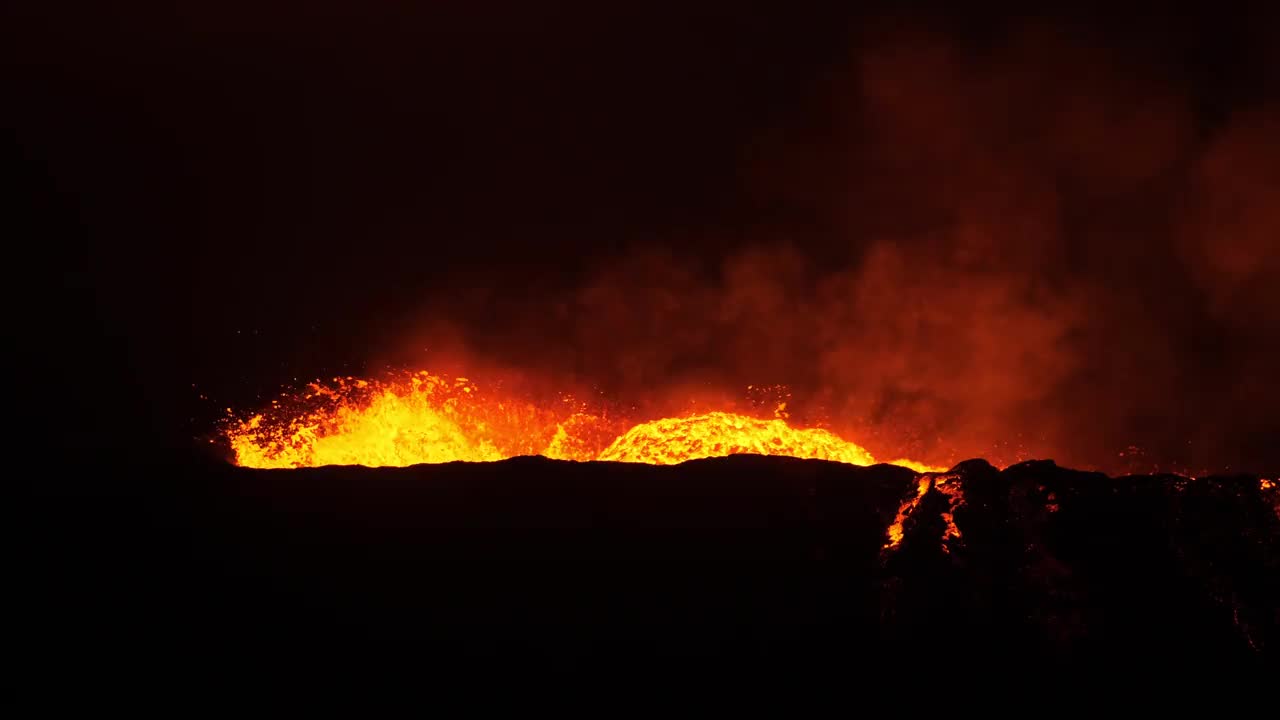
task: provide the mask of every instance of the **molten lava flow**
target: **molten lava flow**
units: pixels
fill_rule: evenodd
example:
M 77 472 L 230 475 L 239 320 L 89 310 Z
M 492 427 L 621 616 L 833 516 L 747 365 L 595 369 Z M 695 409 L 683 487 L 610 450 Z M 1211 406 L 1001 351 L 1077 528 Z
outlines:
M 272 411 L 233 423 L 226 431 L 238 465 L 261 468 L 279 468 L 336 465 L 395 466 L 456 461 L 492 461 L 520 455 L 547 454 L 562 459 L 592 459 L 595 453 L 583 445 L 585 433 L 579 433 L 576 443 L 556 436 L 558 427 L 574 428 L 571 416 L 559 427 L 554 413 L 529 404 L 485 397 L 467 378 L 448 379 L 422 372 L 383 383 L 336 377 L 331 385 L 311 384 L 305 394 L 273 403 Z
M 905 500 L 900 506 L 894 521 L 887 530 L 888 542 L 884 545 L 885 549 L 896 548 L 901 542 L 904 536 L 904 523 L 929 489 L 931 484 L 931 478 L 925 474 L 918 478 L 917 491 L 915 495 Z
M 953 546 L 958 546 L 962 538 L 961 534 L 954 521 L 954 512 L 964 504 L 964 498 L 961 486 L 961 478 L 956 475 L 934 475 L 934 489 L 944 495 L 948 501 L 948 509 L 942 513 L 942 518 L 946 526 L 944 533 L 942 547 L 943 551 L 949 554 Z
M 824 459 L 859 465 L 875 464 L 871 454 L 858 445 L 848 442 L 823 429 L 792 429 L 782 419 L 760 420 L 720 411 L 684 418 L 667 418 L 637 425 L 616 440 L 599 456 L 599 460 L 661 464 L 676 464 L 689 460 L 744 453 Z
M 917 481 L 917 492 L 902 502 L 893 522 L 886 531 L 888 540 L 883 546 L 883 550 L 893 550 L 901 544 L 905 534 L 904 523 L 928 492 L 933 491 L 940 493 L 948 500 L 947 509 L 940 514 L 945 525 L 941 548 L 946 553 L 950 554 L 952 546 L 958 545 L 962 537 L 960 532 L 954 521 L 954 512 L 964 504 L 964 498 L 960 483 L 960 476 L 952 474 L 942 474 L 933 470 L 923 470 Z
M 673 465 L 687 460 L 745 453 L 829 460 L 866 466 L 876 462 L 869 451 L 826 430 L 793 428 L 781 417 L 764 420 L 728 412 L 713 412 L 685 417 L 660 419 L 632 425 L 587 412 L 583 406 L 567 398 L 553 407 L 486 394 L 465 378 L 449 379 L 423 372 L 381 382 L 336 377 L 331 384 L 311 383 L 306 393 L 274 402 L 270 411 L 231 422 L 225 431 L 238 465 L 259 468 L 282 468 L 333 465 L 399 466 L 456 461 L 491 461 L 522 455 L 542 455 L 556 459 L 584 461 L 597 460 Z M 940 469 L 912 461 L 893 461 L 921 472 Z

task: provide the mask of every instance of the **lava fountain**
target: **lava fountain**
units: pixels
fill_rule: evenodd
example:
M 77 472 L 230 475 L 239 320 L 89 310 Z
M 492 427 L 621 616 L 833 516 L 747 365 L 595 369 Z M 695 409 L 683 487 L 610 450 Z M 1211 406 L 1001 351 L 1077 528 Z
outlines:
M 493 461 L 523 455 L 540 455 L 555 459 L 590 461 L 594 460 L 662 464 L 744 453 L 837 461 L 857 465 L 871 465 L 878 462 L 868 450 L 825 429 L 791 427 L 780 411 L 775 418 L 761 419 L 733 412 L 715 411 L 639 422 L 588 411 L 586 405 L 566 395 L 557 403 L 541 404 L 486 393 L 467 378 L 449 378 L 423 371 L 384 381 L 338 378 L 327 384 L 311 383 L 303 393 L 284 395 L 260 414 L 230 419 L 223 430 L 239 466 L 258 468 L 285 468 L 333 465 L 397 466 L 458 461 Z M 939 471 L 944 468 L 899 458 L 890 462 L 921 472 Z

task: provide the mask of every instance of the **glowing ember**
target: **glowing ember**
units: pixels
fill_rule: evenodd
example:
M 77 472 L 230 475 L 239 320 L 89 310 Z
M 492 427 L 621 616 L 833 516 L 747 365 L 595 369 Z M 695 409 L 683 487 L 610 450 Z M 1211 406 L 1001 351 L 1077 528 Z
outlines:
M 1261 478 L 1259 482 L 1261 491 L 1263 495 L 1264 500 L 1269 502 L 1274 513 L 1280 519 L 1280 490 L 1277 489 L 1280 484 L 1280 480 L 1276 479 Z
M 486 395 L 466 378 L 447 379 L 423 371 L 384 383 L 336 377 L 331 385 L 311 384 L 306 393 L 274 402 L 270 411 L 230 423 L 225 432 L 238 465 L 259 468 L 282 468 L 333 465 L 397 466 L 456 461 L 491 461 L 522 455 L 543 455 L 551 458 L 584 461 L 595 460 L 664 464 L 743 453 L 829 460 L 865 466 L 876 462 L 869 451 L 826 430 L 793 428 L 783 418 L 759 419 L 726 411 L 644 422 L 631 427 L 587 412 L 568 398 L 558 407 L 540 407 L 530 403 Z M 940 469 L 906 459 L 893 462 L 922 472 Z

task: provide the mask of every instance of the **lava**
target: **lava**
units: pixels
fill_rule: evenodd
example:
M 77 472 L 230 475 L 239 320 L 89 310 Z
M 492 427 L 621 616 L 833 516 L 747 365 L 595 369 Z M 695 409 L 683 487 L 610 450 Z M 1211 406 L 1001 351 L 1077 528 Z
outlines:
M 465 377 L 451 379 L 423 371 L 384 381 L 334 378 L 331 384 L 312 383 L 303 394 L 282 396 L 269 410 L 244 418 L 230 420 L 224 430 L 238 465 L 256 468 L 286 468 L 334 465 L 396 466 L 457 461 L 491 461 L 524 455 L 540 455 L 556 459 L 583 461 L 597 460 L 668 465 L 690 460 L 744 453 L 837 461 L 859 466 L 878 462 L 868 450 L 825 429 L 791 427 L 783 417 L 760 419 L 724 410 L 634 423 L 587 411 L 584 405 L 566 397 L 559 403 L 542 405 L 486 393 Z M 923 473 L 942 469 L 909 459 L 891 461 Z
M 825 459 L 858 465 L 871 465 L 875 462 L 871 454 L 863 448 L 823 429 L 798 429 L 789 427 L 783 419 L 760 420 L 733 413 L 712 412 L 683 418 L 666 418 L 637 425 L 613 442 L 597 459 L 603 460 L 655 464 L 676 464 L 689 460 L 745 453 Z
M 925 474 L 918 478 L 916 494 L 903 501 L 899 508 L 894 521 L 887 530 L 888 542 L 884 544 L 884 549 L 896 548 L 901 542 L 904 536 L 904 523 L 929 489 L 931 484 L 931 478 Z
M 932 490 L 941 494 L 947 499 L 947 509 L 940 514 L 946 527 L 943 535 L 941 549 L 949 555 L 952 547 L 958 545 L 962 536 L 954 521 L 954 512 L 964 504 L 964 496 L 960 485 L 961 477 L 955 474 L 942 474 L 939 470 L 921 465 L 913 468 L 922 473 L 917 480 L 917 488 L 915 494 L 905 499 L 900 505 L 894 521 L 886 530 L 887 540 L 882 549 L 887 551 L 895 549 L 900 545 L 905 534 L 904 523 L 925 496 Z M 891 464 L 905 464 L 900 461 Z

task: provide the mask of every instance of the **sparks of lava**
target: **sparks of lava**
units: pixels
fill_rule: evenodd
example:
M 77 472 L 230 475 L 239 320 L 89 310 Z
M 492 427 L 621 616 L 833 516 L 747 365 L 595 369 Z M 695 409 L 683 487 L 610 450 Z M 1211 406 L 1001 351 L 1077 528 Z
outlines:
M 488 395 L 466 378 L 450 379 L 419 371 L 387 382 L 336 377 L 331 384 L 312 383 L 301 395 L 285 395 L 262 414 L 228 421 L 225 431 L 238 465 L 257 468 L 285 468 L 333 465 L 395 466 L 456 461 L 490 461 L 523 455 L 541 455 L 556 459 L 584 461 L 597 460 L 662 464 L 742 453 L 822 459 L 858 465 L 874 465 L 875 458 L 865 449 L 826 430 L 793 428 L 781 417 L 764 420 L 729 412 L 714 412 L 631 424 L 586 412 L 584 406 L 567 397 L 553 407 Z M 906 459 L 892 463 L 924 472 L 940 469 Z

